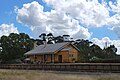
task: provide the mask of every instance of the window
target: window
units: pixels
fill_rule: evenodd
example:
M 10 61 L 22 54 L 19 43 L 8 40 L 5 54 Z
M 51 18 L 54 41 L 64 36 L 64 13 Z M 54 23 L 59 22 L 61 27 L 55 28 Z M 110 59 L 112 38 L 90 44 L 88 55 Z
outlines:
M 73 54 L 69 54 L 69 57 L 73 57 Z

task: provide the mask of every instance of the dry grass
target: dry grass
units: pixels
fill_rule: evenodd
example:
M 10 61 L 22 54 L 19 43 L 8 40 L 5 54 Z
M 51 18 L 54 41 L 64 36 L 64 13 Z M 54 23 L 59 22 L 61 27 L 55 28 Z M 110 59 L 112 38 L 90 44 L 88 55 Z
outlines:
M 107 74 L 103 73 L 105 74 L 101 73 L 78 73 L 62 72 L 43 71 L 35 70 L 37 71 L 33 70 L 34 71 L 30 70 L 6 70 L 0 69 L 0 80 L 120 80 L 120 78 L 119 74 L 111 73 L 105 73 Z

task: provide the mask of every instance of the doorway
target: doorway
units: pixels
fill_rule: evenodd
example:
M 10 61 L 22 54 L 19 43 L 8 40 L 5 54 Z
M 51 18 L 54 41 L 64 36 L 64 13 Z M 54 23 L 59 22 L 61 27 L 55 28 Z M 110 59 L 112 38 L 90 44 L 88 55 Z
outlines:
M 58 55 L 58 59 L 61 64 L 62 62 L 62 55 Z

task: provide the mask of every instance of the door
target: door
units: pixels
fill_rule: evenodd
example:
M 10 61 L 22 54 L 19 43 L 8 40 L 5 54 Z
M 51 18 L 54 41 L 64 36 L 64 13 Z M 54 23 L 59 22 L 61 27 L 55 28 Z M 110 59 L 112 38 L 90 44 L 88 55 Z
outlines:
M 62 62 L 62 55 L 58 55 L 58 59 L 61 64 Z

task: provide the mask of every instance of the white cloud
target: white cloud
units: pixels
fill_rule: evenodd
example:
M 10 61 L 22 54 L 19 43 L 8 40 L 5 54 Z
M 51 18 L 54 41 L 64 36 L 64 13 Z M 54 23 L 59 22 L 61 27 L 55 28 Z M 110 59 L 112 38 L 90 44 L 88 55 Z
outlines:
M 109 25 L 113 26 L 112 29 L 117 35 L 120 39 L 120 0 L 117 0 L 116 3 L 113 4 L 112 2 L 109 2 L 109 4 L 111 8 L 110 12 L 111 11 L 115 14 L 112 16 L 111 17 L 108 23 L 109 23 Z
M 53 5 L 53 8 L 57 11 L 62 11 L 68 14 L 72 17 L 77 19 L 78 21 L 79 19 L 79 23 L 86 25 L 85 26 L 90 28 L 91 27 L 103 27 L 105 25 L 110 26 L 111 29 L 111 27 L 114 29 L 112 29 L 118 36 L 120 39 L 119 33 L 120 35 L 120 31 L 116 30 L 120 27 L 120 0 L 115 0 L 114 2 L 110 1 L 102 0 L 102 3 L 99 3 L 98 0 L 56 0 L 58 1 L 54 0 L 42 0 L 45 2 L 49 5 Z
M 25 3 L 21 9 L 17 9 L 17 21 L 24 24 L 28 26 L 30 26 L 31 30 L 38 35 L 43 32 L 47 32 L 45 33 L 51 32 L 55 35 L 59 35 L 68 34 L 75 37 L 85 38 L 86 39 L 90 38 L 91 34 L 87 31 L 89 30 L 79 25 L 79 21 L 68 15 L 64 12 L 62 11 L 52 10 L 49 12 L 43 12 L 43 6 L 41 6 L 38 2 L 34 1 L 34 2 L 26 4 Z M 81 32 L 80 34 L 77 32 Z
M 117 54 L 120 54 L 120 43 L 119 45 L 120 41 L 120 40 L 111 40 L 107 37 L 102 38 L 101 40 L 97 38 L 93 38 L 91 41 L 96 44 L 98 45 L 103 49 L 106 45 L 105 45 L 107 41 L 107 45 L 107 46 L 114 45 L 115 45 L 115 46 L 117 49 Z
M 47 4 L 52 5 L 53 5 L 53 7 L 55 10 L 59 12 L 60 11 L 62 11 L 69 14 L 70 16 L 79 20 L 80 22 L 80 23 L 84 24 L 88 27 L 100 27 L 107 24 L 107 22 L 106 24 L 108 17 L 109 19 L 109 13 L 108 9 L 103 2 L 103 4 L 101 4 L 97 1 L 99 0 L 56 0 L 58 1 L 54 0 L 50 1 L 52 0 L 42 0 L 45 1 Z
M 89 39 L 91 37 L 92 33 L 89 33 L 88 29 L 86 28 L 80 27 L 80 30 L 74 35 L 73 36 L 73 37 L 81 39 Z M 76 36 L 76 34 L 77 34 L 77 35 Z
M 0 37 L 4 35 L 8 36 L 10 33 L 18 33 L 18 31 L 16 27 L 15 28 L 14 24 L 1 24 L 0 27 Z
M 43 8 L 38 2 L 34 1 L 34 2 L 22 5 L 24 6 L 22 7 L 24 8 L 18 9 L 15 11 L 19 14 L 17 14 L 17 18 L 18 22 L 23 23 L 29 26 L 38 26 L 42 23 L 40 22 L 45 22 L 43 21 L 45 17 L 43 13 Z
M 120 32 L 115 29 L 118 28 L 119 28 L 120 24 L 120 0 L 118 0 L 115 2 L 114 3 L 110 1 L 108 2 L 105 1 L 107 0 L 102 0 L 102 3 L 99 3 L 98 0 L 43 0 L 48 6 L 52 7 L 52 10 L 49 12 L 44 12 L 44 6 L 40 5 L 38 2 L 34 1 L 30 3 L 24 4 L 22 8 L 18 8 L 14 9 L 17 11 L 17 21 L 28 26 L 30 26 L 31 29 L 38 34 L 42 33 L 43 32 L 51 32 L 57 35 L 60 35 L 65 33 L 70 35 L 73 36 L 87 39 L 90 38 L 91 34 L 88 30 L 87 28 L 95 27 L 102 27 L 105 25 L 109 26 L 111 28 L 112 26 L 112 29 L 118 36 L 119 37 Z M 83 25 L 85 26 L 86 28 L 84 28 Z M 79 34 L 77 33 L 82 32 Z M 82 25 L 79 25 L 80 24 Z

